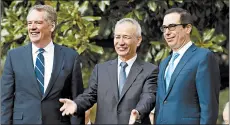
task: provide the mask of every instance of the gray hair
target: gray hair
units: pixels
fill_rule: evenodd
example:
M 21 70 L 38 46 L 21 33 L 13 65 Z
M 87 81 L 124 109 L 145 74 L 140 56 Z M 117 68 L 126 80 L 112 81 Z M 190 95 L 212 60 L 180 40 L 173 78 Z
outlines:
M 32 7 L 29 11 L 28 15 L 31 13 L 31 11 L 35 10 L 40 11 L 44 11 L 45 13 L 44 18 L 47 22 L 51 24 L 54 23 L 55 23 L 56 26 L 57 20 L 57 14 L 55 10 L 52 6 L 46 5 L 36 5 Z M 28 17 L 27 15 L 27 20 L 28 18 Z
M 116 29 L 117 25 L 127 22 L 131 23 L 136 26 L 136 34 L 137 36 L 141 36 L 141 27 L 139 23 L 134 19 L 130 18 L 124 18 L 120 20 L 116 23 L 115 27 Z

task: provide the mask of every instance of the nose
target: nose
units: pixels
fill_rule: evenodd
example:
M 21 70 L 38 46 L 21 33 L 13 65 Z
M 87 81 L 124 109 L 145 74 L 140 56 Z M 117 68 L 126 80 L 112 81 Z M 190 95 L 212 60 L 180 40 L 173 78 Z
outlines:
M 37 28 L 36 24 L 34 23 L 33 23 L 29 25 L 29 29 L 32 29 L 33 30 Z
M 169 35 L 170 33 L 170 31 L 167 27 L 164 32 L 164 34 Z

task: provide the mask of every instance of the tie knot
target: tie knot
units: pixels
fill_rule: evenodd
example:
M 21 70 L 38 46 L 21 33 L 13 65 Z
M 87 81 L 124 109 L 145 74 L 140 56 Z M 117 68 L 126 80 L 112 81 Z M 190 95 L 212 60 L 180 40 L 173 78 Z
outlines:
M 121 62 L 120 65 L 122 68 L 125 68 L 129 65 L 125 62 Z
M 175 60 L 179 55 L 179 53 L 173 53 L 172 58 L 172 62 L 176 61 Z
M 42 48 L 41 47 L 38 51 L 40 52 L 38 53 L 43 53 L 45 50 Z

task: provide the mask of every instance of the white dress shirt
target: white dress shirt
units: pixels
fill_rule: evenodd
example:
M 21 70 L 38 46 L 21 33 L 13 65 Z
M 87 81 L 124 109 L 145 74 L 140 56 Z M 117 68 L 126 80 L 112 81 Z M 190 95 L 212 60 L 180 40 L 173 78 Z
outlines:
M 129 65 L 125 68 L 126 75 L 126 79 L 128 77 L 130 70 L 137 57 L 137 53 L 135 56 L 127 61 L 125 62 Z M 118 72 L 118 79 L 119 79 L 119 75 L 120 71 L 121 68 L 120 63 L 123 62 L 118 56 L 118 64 L 117 68 Z M 118 87 L 119 85 L 119 80 L 118 81 Z
M 174 64 L 174 70 L 175 68 L 178 64 L 180 60 L 183 56 L 184 54 L 187 50 L 192 44 L 192 43 L 190 40 L 188 43 L 184 45 L 181 49 L 176 52 L 177 53 L 180 55 L 175 59 Z M 164 78 L 166 78 L 166 74 L 168 70 L 168 66 L 170 65 L 168 65 L 165 72 Z M 168 64 L 170 64 L 172 60 L 171 58 L 170 61 Z M 175 53 L 174 51 L 173 54 Z
M 46 90 L 50 80 L 53 67 L 54 51 L 54 45 L 52 41 L 44 48 L 43 49 L 45 50 L 43 54 L 44 58 L 45 71 L 44 72 L 44 93 Z M 37 47 L 32 43 L 32 49 L 33 61 L 34 67 L 35 69 L 36 60 L 37 56 L 39 53 L 39 48 Z

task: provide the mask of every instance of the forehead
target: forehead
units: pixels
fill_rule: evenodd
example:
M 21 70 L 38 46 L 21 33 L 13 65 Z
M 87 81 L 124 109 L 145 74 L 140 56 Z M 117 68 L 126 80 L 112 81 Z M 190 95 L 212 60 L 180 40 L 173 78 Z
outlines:
M 172 13 L 165 15 L 163 22 L 163 25 L 167 25 L 166 26 L 170 24 L 180 24 L 180 14 L 176 13 Z
M 33 10 L 28 14 L 27 19 L 27 21 L 40 20 L 44 20 L 44 13 L 46 12 L 43 11 Z
M 115 35 L 123 35 L 121 34 L 126 35 L 131 35 L 135 33 L 136 33 L 136 29 L 135 25 L 129 22 L 124 22 L 120 24 L 118 24 L 115 28 Z

